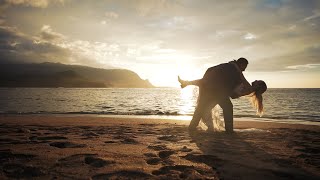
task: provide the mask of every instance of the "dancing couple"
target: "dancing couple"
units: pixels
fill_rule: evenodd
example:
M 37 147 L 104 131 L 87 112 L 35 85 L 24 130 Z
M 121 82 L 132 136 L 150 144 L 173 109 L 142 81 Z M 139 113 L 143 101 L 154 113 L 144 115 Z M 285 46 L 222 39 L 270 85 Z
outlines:
M 227 63 L 220 64 L 207 69 L 202 79 L 190 81 L 182 80 L 179 76 L 178 79 L 182 88 L 191 85 L 199 86 L 199 93 L 197 105 L 192 119 L 189 126 L 189 130 L 191 131 L 195 130 L 199 123 L 201 119 L 208 127 L 208 132 L 213 130 L 212 110 L 218 103 L 223 110 L 223 113 L 225 125 L 225 129 L 227 133 L 233 133 L 233 105 L 230 99 L 230 97 L 234 99 L 247 95 L 251 96 L 252 102 L 257 111 L 257 114 L 262 115 L 263 111 L 263 100 L 262 95 L 267 89 L 266 83 L 264 81 L 260 80 L 253 81 L 251 84 L 247 81 L 242 72 L 246 69 L 248 63 L 247 59 L 243 58 L 239 58 L 238 60 L 231 61 Z

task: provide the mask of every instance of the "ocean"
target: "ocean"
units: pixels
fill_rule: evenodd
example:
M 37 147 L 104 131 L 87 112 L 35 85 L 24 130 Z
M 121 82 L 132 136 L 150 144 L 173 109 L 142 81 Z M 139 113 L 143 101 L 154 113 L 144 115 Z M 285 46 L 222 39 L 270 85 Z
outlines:
M 18 115 L 25 114 L 79 114 L 108 115 L 131 116 L 144 116 L 162 118 L 178 118 L 183 117 L 186 119 L 191 119 L 196 105 L 198 91 L 198 87 L 188 87 L 183 89 L 177 88 L 0 88 L 0 114 L 14 114 Z M 257 115 L 248 97 L 243 97 L 232 100 L 234 107 L 234 118 L 247 118 L 264 121 L 278 121 L 303 122 L 312 122 L 320 125 L 320 114 L 319 110 L 320 104 L 320 89 L 268 89 L 264 96 L 264 102 L 265 112 L 262 118 Z

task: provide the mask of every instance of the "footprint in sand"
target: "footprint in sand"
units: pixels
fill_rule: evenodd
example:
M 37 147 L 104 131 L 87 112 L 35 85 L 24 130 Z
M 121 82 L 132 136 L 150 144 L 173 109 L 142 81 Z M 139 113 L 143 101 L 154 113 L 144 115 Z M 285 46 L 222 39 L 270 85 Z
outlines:
M 178 136 L 174 135 L 166 135 L 158 137 L 159 140 L 161 140 L 175 142 L 179 141 L 179 140 Z
M 144 153 L 144 156 L 149 157 L 159 157 L 154 153 Z
M 141 134 L 149 135 L 153 135 L 157 133 L 153 131 L 155 130 L 151 130 L 151 128 L 153 128 L 157 125 L 151 124 L 140 124 L 138 125 L 143 127 L 138 128 L 137 131 Z
M 28 141 L 16 139 L 10 138 L 0 138 L 0 144 L 24 144 L 28 143 Z
M 132 139 L 137 137 L 135 136 L 130 136 L 130 137 L 121 135 L 120 136 L 116 136 L 113 138 L 118 139 L 122 140 L 120 142 L 124 144 L 139 144 L 139 142 L 134 139 Z M 130 138 L 132 137 L 133 137 L 134 138 Z
M 103 143 L 110 144 L 116 143 L 116 141 L 110 140 L 109 140 L 107 141 L 106 141 Z
M 166 165 L 175 163 L 169 159 L 170 156 L 175 153 L 174 151 L 170 150 L 162 150 L 164 151 L 159 151 L 158 156 L 156 154 L 152 153 L 145 153 L 144 155 L 147 157 L 146 162 L 147 164 L 152 165 L 157 165 L 161 163 Z
M 23 127 L 19 128 L 18 128 L 16 132 L 19 133 L 31 133 L 31 131 L 29 129 L 25 128 L 21 128 Z
M 112 164 L 116 163 L 114 162 L 116 161 L 109 160 L 105 160 L 100 158 L 89 156 L 87 158 L 86 156 L 84 160 L 85 162 L 85 163 L 91 166 L 99 168 L 102 167 Z
M 169 158 L 172 154 L 176 153 L 172 150 L 163 150 L 165 151 L 161 151 L 159 152 L 159 156 L 162 160 L 163 159 Z
M 191 152 L 193 150 L 191 149 L 186 147 L 188 146 L 185 146 L 179 150 L 182 152 Z
M 29 179 L 34 177 L 38 177 L 45 174 L 41 169 L 37 167 L 29 166 L 21 164 L 13 163 L 9 163 L 11 164 L 5 164 L 2 169 L 3 169 L 3 171 L 8 177 L 12 178 L 21 179 L 19 178 L 25 179 Z
M 60 165 L 68 167 L 75 167 L 80 166 L 84 163 L 93 167 L 99 168 L 116 163 L 116 162 L 112 160 L 108 160 L 97 157 L 95 156 L 99 156 L 96 154 L 75 154 L 58 160 L 58 164 L 56 165 Z
M 5 162 L 11 160 L 9 161 L 17 160 L 21 161 L 22 160 L 30 160 L 37 156 L 36 155 L 28 154 L 22 154 L 14 153 L 9 149 L 5 149 L 7 150 L 0 150 L 0 162 Z
M 217 157 L 212 155 L 209 155 L 197 154 L 190 153 L 185 156 L 181 156 L 184 158 L 192 162 L 201 163 L 202 163 L 206 164 L 214 169 L 217 169 L 214 167 L 223 165 L 223 160 Z
M 10 149 L 6 149 L 4 150 L 0 150 L 0 169 L 2 169 L 3 173 L 7 176 L 11 178 L 21 179 L 40 176 L 43 174 L 42 170 L 36 167 L 24 165 L 23 164 L 27 163 L 36 157 L 36 155 L 28 154 L 13 153 Z
M 138 144 L 139 142 L 134 139 L 126 137 L 127 138 L 124 138 L 121 142 L 125 144 Z
M 146 163 L 150 165 L 156 165 L 160 164 L 162 160 L 160 158 L 156 157 L 152 158 L 150 158 L 146 160 Z
M 153 150 L 158 151 L 158 156 L 150 158 L 146 160 L 148 164 L 155 165 L 161 163 L 165 165 L 170 165 L 174 163 L 173 161 L 169 159 L 170 156 L 175 153 L 174 151 L 167 148 L 166 145 L 158 144 L 160 145 L 149 145 L 148 148 Z M 159 160 L 160 158 L 160 162 Z
M 179 165 L 176 165 L 172 166 L 164 166 L 162 167 L 158 170 L 153 171 L 152 174 L 159 177 L 161 179 L 218 179 L 217 174 L 210 169 L 206 169 L 193 166 Z
M 85 132 L 87 133 L 83 133 L 82 136 L 84 136 L 84 139 L 87 139 L 99 137 L 99 134 L 98 134 L 94 132 Z
M 143 155 L 147 157 L 146 162 L 147 164 L 152 165 L 157 165 L 161 163 L 161 159 L 154 153 L 146 153 Z
M 84 144 L 76 144 L 71 142 L 65 141 L 67 142 L 55 142 L 49 143 L 49 145 L 54 147 L 61 148 L 82 148 L 88 146 Z
M 175 153 L 174 151 L 170 150 L 166 150 L 164 151 L 160 151 L 159 154 L 158 154 L 161 159 L 161 163 L 164 165 L 172 165 L 174 164 L 174 160 L 173 162 L 169 157 Z
M 118 171 L 110 173 L 100 174 L 94 175 L 92 178 L 92 180 L 97 180 L 114 179 L 154 179 L 154 176 L 150 174 L 141 171 L 131 170 L 121 170 L 123 171 Z
M 158 151 L 164 150 L 168 150 L 168 148 L 164 145 L 158 144 L 160 145 L 149 145 L 148 148 L 151 149 Z
M 67 137 L 61 136 L 33 136 L 29 137 L 29 140 L 34 141 L 38 141 L 38 140 L 42 141 L 55 140 L 63 140 L 67 139 Z

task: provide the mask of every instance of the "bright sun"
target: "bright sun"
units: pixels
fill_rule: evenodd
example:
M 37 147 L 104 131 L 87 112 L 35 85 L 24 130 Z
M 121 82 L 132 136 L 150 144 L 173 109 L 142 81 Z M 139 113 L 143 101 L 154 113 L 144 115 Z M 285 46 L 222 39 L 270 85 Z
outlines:
M 155 77 L 154 75 L 152 79 L 150 79 L 153 84 L 157 86 L 164 86 L 175 87 L 179 87 L 180 85 L 177 79 L 178 79 L 178 76 L 185 80 L 193 80 L 201 78 L 202 74 L 201 75 L 201 70 L 197 69 L 196 67 L 194 68 L 190 66 L 186 66 L 186 64 L 184 64 L 184 65 L 172 67 L 173 66 L 167 66 L 163 68 L 160 68 L 154 71 L 157 72 L 157 71 L 160 73 L 155 73 Z
M 174 53 L 168 53 L 155 56 L 149 56 L 148 59 L 157 62 L 156 67 L 144 68 L 143 71 L 153 75 L 148 79 L 156 86 L 175 87 L 179 87 L 179 82 L 178 84 L 177 78 L 179 75 L 182 79 L 191 80 L 200 78 L 203 74 L 202 70 L 199 68 L 199 64 L 197 62 L 197 58 L 193 56 L 184 54 Z

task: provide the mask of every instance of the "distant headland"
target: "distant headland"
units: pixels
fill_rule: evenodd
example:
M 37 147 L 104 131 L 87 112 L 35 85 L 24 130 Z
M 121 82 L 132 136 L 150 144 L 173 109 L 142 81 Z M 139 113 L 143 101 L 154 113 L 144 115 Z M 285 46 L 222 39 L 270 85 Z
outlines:
M 105 69 L 76 65 L 69 65 L 58 63 L 49 63 L 44 63 L 6 63 L 0 65 L 0 87 L 54 87 L 77 88 L 147 88 L 153 88 L 154 86 L 147 80 L 141 79 L 135 72 L 124 69 Z

